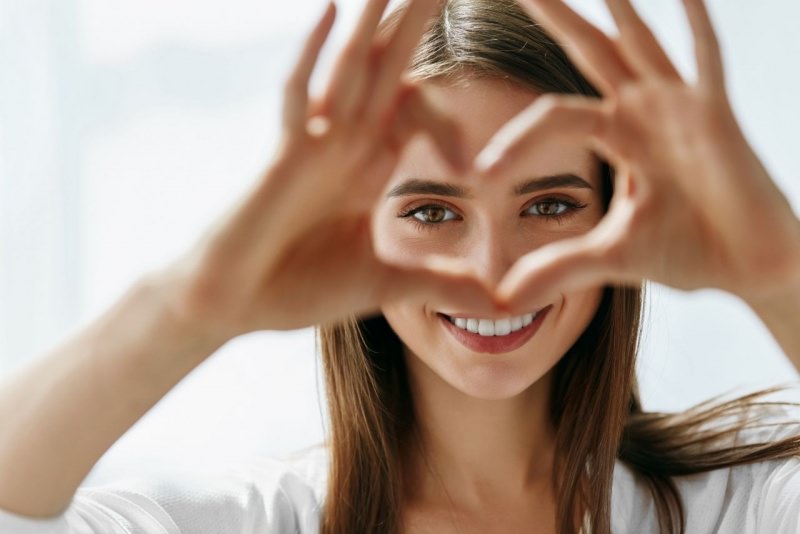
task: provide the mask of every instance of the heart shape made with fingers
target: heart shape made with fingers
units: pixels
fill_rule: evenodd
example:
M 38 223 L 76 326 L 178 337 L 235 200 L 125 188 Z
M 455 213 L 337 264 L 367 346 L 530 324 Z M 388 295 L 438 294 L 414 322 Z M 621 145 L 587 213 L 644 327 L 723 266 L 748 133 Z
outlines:
M 602 97 L 551 93 L 539 96 L 499 128 L 476 158 L 471 172 L 481 181 L 476 191 L 484 194 L 498 184 L 536 175 L 545 187 L 527 189 L 547 192 L 549 204 L 538 204 L 538 226 L 503 228 L 504 235 L 483 235 L 479 252 L 467 252 L 465 233 L 476 229 L 480 216 L 473 210 L 471 224 L 458 209 L 470 195 L 461 187 L 424 180 L 431 168 L 420 155 L 399 174 L 418 177 L 403 192 L 429 196 L 403 215 L 416 217 L 421 230 L 403 233 L 405 254 L 439 253 L 446 248 L 469 262 L 509 313 L 521 313 L 562 293 L 603 285 L 637 286 L 647 279 L 685 290 L 708 287 L 723 289 L 747 299 L 775 293 L 796 277 L 800 244 L 800 226 L 787 201 L 748 144 L 737 123 L 726 94 L 721 56 L 709 14 L 701 0 L 683 0 L 696 44 L 698 79 L 693 84 L 684 80 L 628 0 L 605 0 L 619 29 L 619 37 L 611 38 L 579 16 L 562 0 L 520 0 L 523 7 L 566 45 L 570 58 L 602 92 Z M 615 170 L 611 176 L 614 193 L 604 217 L 575 216 L 568 221 L 541 213 L 541 206 L 555 206 L 569 195 L 575 206 L 575 183 L 555 180 L 543 160 L 564 146 L 580 147 L 607 160 Z M 447 93 L 446 104 L 454 115 L 462 108 L 471 112 L 462 118 L 469 137 L 486 130 L 523 90 L 507 86 L 505 97 L 492 93 L 483 105 L 466 95 L 489 82 L 477 81 Z M 504 249 L 496 243 L 514 242 L 514 233 L 526 234 L 528 251 L 512 243 Z M 754 210 L 767 216 L 756 219 L 741 216 Z M 461 202 L 458 206 L 430 200 L 434 198 Z M 578 157 L 561 157 L 566 168 Z M 389 239 L 384 233 L 376 238 L 379 243 Z
M 682 289 L 715 287 L 752 299 L 778 293 L 800 270 L 800 223 L 742 134 L 727 99 L 720 49 L 703 0 L 683 0 L 696 44 L 698 79 L 690 84 L 682 77 L 628 0 L 606 0 L 620 34 L 611 38 L 578 15 L 563 0 L 519 0 L 521 7 L 565 45 L 563 50 L 537 26 L 527 27 L 545 47 L 536 53 L 520 45 L 517 55 L 532 52 L 541 69 L 574 80 L 575 86 L 561 93 L 527 91 L 543 73 L 532 72 L 528 84 L 493 80 L 505 88 L 484 99 L 474 95 L 493 83 L 485 77 L 448 78 L 429 75 L 425 50 L 436 51 L 435 36 L 417 46 L 429 20 L 440 6 L 438 0 L 412 0 L 385 26 L 378 25 L 388 0 L 370 0 L 334 69 L 330 84 L 320 100 L 310 103 L 307 92 L 311 71 L 333 21 L 329 11 L 311 36 L 298 65 L 287 84 L 284 118 L 292 180 L 273 189 L 283 188 L 281 206 L 303 206 L 302 214 L 290 207 L 266 212 L 264 227 L 280 225 L 289 258 L 278 280 L 312 280 L 308 267 L 324 254 L 329 278 L 325 288 L 337 287 L 325 303 L 342 311 L 374 310 L 380 302 L 433 292 L 449 303 L 481 302 L 495 313 L 521 313 L 567 292 L 608 285 L 638 285 L 647 279 Z M 438 169 L 431 152 L 411 156 L 419 133 L 423 133 L 447 163 Z M 434 30 L 455 39 L 459 17 L 449 11 L 450 21 Z M 457 182 L 445 182 L 433 175 L 452 173 L 463 175 Z M 361 296 L 346 305 L 334 305 L 356 290 Z M 443 292 L 457 280 L 465 282 L 461 291 Z M 603 159 L 615 172 L 598 173 Z M 327 235 L 325 244 L 306 236 Z M 445 92 L 438 105 L 432 92 Z M 332 232 L 338 226 L 354 231 Z

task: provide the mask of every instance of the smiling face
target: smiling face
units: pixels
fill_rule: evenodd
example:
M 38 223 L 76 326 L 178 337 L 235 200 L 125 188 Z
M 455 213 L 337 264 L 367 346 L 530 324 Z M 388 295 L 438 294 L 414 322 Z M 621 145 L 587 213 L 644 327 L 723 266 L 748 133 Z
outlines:
M 477 177 L 455 177 L 425 135 L 416 137 L 406 148 L 373 218 L 374 245 L 383 257 L 400 259 L 441 253 L 466 261 L 488 280 L 497 283 L 519 256 L 548 243 L 588 232 L 603 216 L 602 193 L 597 160 L 582 145 L 550 145 L 538 155 L 527 176 L 491 181 Z M 398 302 L 382 307 L 384 316 L 405 345 L 411 376 L 454 388 L 476 399 L 503 399 L 518 395 L 547 374 L 586 328 L 596 312 L 602 295 L 602 287 L 573 293 L 559 293 L 559 299 L 531 307 L 530 314 L 505 321 L 490 321 L 471 310 L 451 310 L 440 302 Z M 439 103 L 460 122 L 470 158 L 476 156 L 501 126 L 533 102 L 538 95 L 498 80 L 472 80 L 467 88 L 427 83 Z

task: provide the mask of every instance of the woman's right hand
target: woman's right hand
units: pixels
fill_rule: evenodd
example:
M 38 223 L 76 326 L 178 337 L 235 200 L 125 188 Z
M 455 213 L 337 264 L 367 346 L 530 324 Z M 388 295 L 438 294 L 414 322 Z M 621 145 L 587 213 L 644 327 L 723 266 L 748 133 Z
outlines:
M 309 79 L 336 15 L 332 2 L 307 40 L 299 60 L 285 86 L 283 136 L 276 158 L 255 187 L 186 254 L 157 274 L 165 276 L 173 309 L 179 317 L 204 333 L 228 339 L 250 331 L 290 329 L 377 312 L 381 304 L 400 298 L 435 299 L 459 309 L 491 309 L 496 304 L 485 284 L 473 277 L 467 268 L 433 258 L 403 265 L 388 263 L 375 256 L 371 241 L 371 211 L 393 170 L 405 143 L 416 133 L 427 133 L 455 171 L 465 170 L 467 164 L 455 122 L 435 108 L 422 89 L 401 76 L 439 0 L 412 0 L 393 34 L 382 40 L 375 32 L 388 0 L 369 0 L 355 30 L 338 59 L 326 90 L 320 99 L 311 101 L 308 94 Z

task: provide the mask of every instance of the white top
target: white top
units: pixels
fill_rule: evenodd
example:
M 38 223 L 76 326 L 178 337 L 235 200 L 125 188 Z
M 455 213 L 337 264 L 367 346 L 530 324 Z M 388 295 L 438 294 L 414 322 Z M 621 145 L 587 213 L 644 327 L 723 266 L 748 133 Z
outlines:
M 279 534 L 318 534 L 321 506 L 324 499 L 328 461 L 327 450 L 320 446 L 283 459 L 258 458 L 216 473 L 167 476 L 159 479 L 131 478 L 96 487 L 80 487 L 67 511 L 59 516 L 48 520 L 26 518 L 0 510 L 0 533 L 7 534 Z M 674 479 L 681 494 L 687 515 L 687 534 L 729 533 L 746 534 L 800 533 L 800 457 L 743 465 Z M 618 461 L 615 468 L 612 490 L 612 529 L 614 533 L 658 533 L 656 509 L 646 485 L 635 480 L 630 469 Z M 800 424 L 792 423 L 753 430 L 739 442 L 769 441 L 800 433 Z M 786 421 L 792 414 L 780 407 L 777 420 L 762 416 L 765 422 Z

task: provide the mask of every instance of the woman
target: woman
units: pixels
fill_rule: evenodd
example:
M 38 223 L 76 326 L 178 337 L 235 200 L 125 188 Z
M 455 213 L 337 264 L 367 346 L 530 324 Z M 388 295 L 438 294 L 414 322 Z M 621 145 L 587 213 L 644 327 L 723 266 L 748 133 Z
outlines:
M 761 431 L 756 424 L 787 413 L 757 400 L 769 391 L 678 414 L 642 413 L 634 373 L 644 280 L 652 280 L 683 289 L 717 287 L 743 298 L 759 315 L 800 370 L 800 222 L 745 141 L 727 102 L 716 38 L 701 0 L 684 0 L 695 37 L 699 74 L 696 84 L 684 82 L 627 0 L 606 0 L 621 33 L 614 41 L 583 21 L 560 0 L 462 0 L 412 0 L 381 22 L 387 0 L 369 0 L 321 98 L 309 99 L 306 87 L 334 19 L 331 5 L 312 33 L 286 86 L 283 143 L 260 183 L 188 252 L 159 272 L 150 273 L 98 321 L 11 379 L 0 389 L 0 419 L 4 438 L 0 450 L 0 532 L 579 532 L 786 532 L 800 529 L 798 428 L 787 423 Z M 331 416 L 330 444 L 280 464 L 265 461 L 219 478 L 146 484 L 132 481 L 102 489 L 76 488 L 103 452 L 182 377 L 231 338 L 255 330 L 297 328 L 319 323 Z M 541 22 L 570 49 L 570 59 L 528 15 Z

